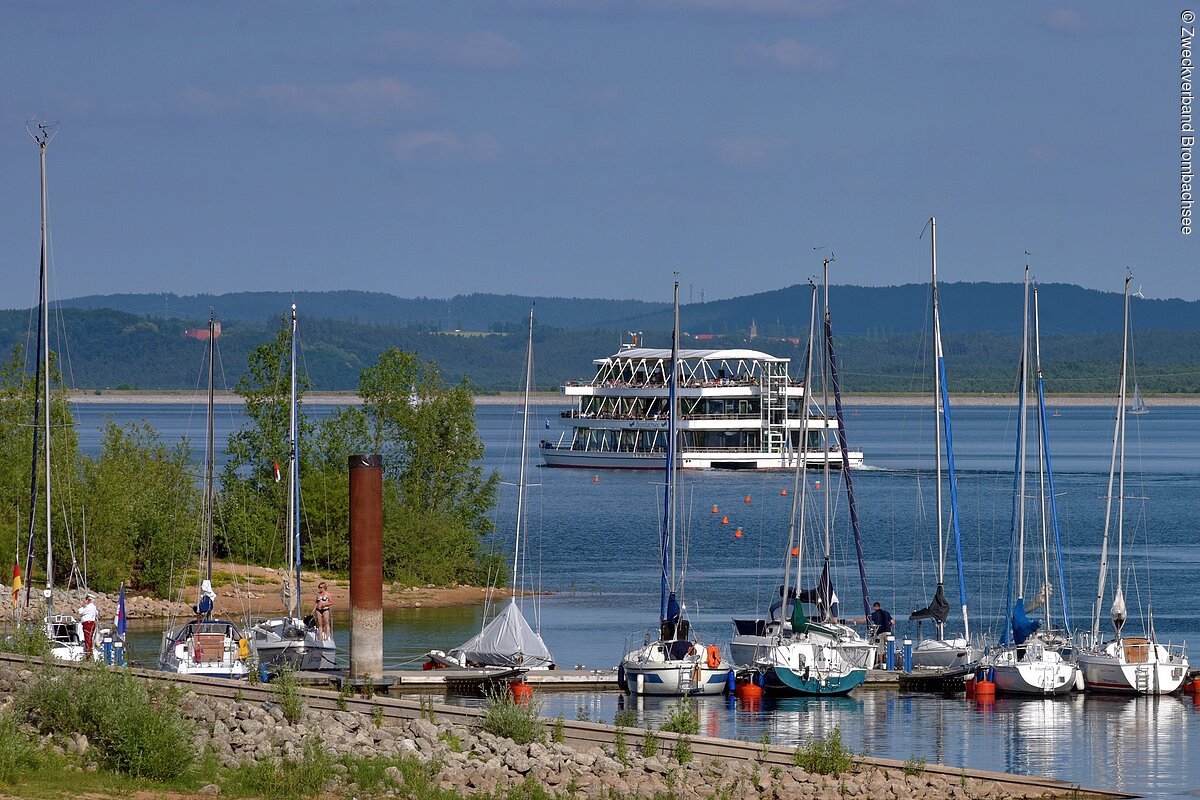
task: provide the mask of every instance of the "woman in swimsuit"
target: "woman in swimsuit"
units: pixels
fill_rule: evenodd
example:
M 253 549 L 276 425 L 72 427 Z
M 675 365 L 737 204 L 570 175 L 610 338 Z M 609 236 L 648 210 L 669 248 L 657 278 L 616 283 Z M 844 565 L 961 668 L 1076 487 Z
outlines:
M 331 616 L 332 600 L 327 590 L 327 584 L 323 581 L 318 584 L 318 592 L 315 603 L 314 611 L 323 640 L 328 640 L 332 638 L 331 629 Z

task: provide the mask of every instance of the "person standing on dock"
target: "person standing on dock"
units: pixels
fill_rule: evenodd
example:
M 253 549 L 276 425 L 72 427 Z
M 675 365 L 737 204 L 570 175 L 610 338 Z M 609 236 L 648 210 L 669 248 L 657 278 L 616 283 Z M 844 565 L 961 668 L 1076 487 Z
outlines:
M 98 617 L 98 609 L 94 602 L 94 595 L 88 593 L 86 597 L 86 602 L 78 611 L 82 624 L 84 652 L 84 660 L 91 660 L 93 655 L 93 644 Z
M 328 592 L 326 582 L 322 581 L 318 585 L 318 591 L 314 607 L 314 612 L 323 641 L 332 639 L 331 626 L 331 617 L 332 599 Z
M 893 618 L 890 613 L 882 608 L 879 602 L 873 603 L 873 610 L 867 621 L 875 628 L 876 635 L 885 635 L 893 632 Z

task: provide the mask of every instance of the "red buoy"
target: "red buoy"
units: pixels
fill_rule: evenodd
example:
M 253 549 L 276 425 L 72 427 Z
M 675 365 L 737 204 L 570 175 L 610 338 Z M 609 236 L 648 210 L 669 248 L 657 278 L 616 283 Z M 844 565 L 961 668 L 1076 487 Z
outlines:
M 599 476 L 597 475 L 595 476 L 594 477 L 594 483 L 599 483 Z
M 798 546 L 793 546 L 791 553 L 793 557 L 798 557 L 800 552 Z
M 723 516 L 721 522 L 722 525 L 726 525 L 729 524 L 728 516 Z
M 781 496 L 787 497 L 787 489 L 785 488 L 781 490 Z
M 509 684 L 509 689 L 514 701 L 518 704 L 528 703 L 532 699 L 533 693 L 533 687 L 527 683 L 523 682 L 513 682 Z
M 747 494 L 744 501 L 747 505 L 751 503 L 751 496 Z
M 761 700 L 763 693 L 762 687 L 752 682 L 744 680 L 738 680 L 735 687 L 735 695 L 738 700 L 747 701 L 754 701 Z
M 718 511 L 718 506 L 713 504 L 712 509 L 712 513 L 717 515 Z
M 975 682 L 974 696 L 978 700 L 986 702 L 993 701 L 996 693 L 996 685 L 991 681 L 985 679 Z
M 735 532 L 734 536 L 739 539 L 743 537 L 743 533 L 741 528 L 738 528 Z

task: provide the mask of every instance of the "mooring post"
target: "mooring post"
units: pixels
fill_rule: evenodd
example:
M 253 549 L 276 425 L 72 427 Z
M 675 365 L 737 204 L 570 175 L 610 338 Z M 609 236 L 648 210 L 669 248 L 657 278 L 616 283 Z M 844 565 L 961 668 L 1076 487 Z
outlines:
M 381 680 L 383 676 L 382 561 L 382 457 L 378 455 L 351 455 L 349 460 L 350 607 L 351 615 L 351 633 L 349 678 L 354 682 L 362 681 L 368 683 Z

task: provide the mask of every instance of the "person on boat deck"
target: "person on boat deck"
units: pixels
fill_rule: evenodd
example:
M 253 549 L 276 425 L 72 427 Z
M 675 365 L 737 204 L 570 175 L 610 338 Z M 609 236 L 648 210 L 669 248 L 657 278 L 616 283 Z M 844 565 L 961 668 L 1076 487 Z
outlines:
M 212 586 L 211 581 L 206 579 L 201 583 L 201 595 L 198 603 L 192 608 L 197 617 L 197 621 L 210 618 L 215 606 L 216 594 Z
M 322 581 L 318 585 L 318 591 L 314 607 L 314 614 L 317 619 L 319 630 L 324 641 L 332 638 L 331 627 L 331 617 L 332 599 L 328 592 L 326 582 Z
M 893 627 L 893 616 L 886 610 L 884 610 L 879 602 L 873 603 L 873 611 L 867 619 L 875 628 L 876 634 L 887 634 L 892 633 Z
M 94 595 L 88 593 L 86 597 L 85 605 L 77 610 L 82 623 L 83 633 L 84 656 L 85 660 L 92 658 L 93 650 L 93 644 L 98 617 L 98 610 L 94 602 Z

